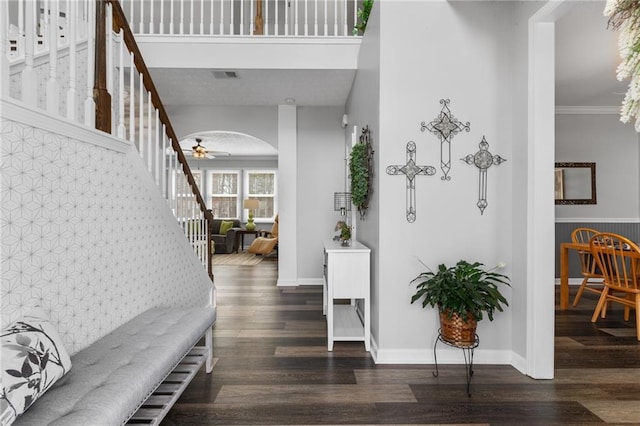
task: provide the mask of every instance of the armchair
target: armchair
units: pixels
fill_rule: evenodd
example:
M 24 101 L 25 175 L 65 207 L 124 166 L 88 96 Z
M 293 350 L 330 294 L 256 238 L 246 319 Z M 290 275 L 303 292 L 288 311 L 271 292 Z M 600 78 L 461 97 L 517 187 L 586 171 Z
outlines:
M 247 251 L 250 253 L 265 255 L 270 254 L 273 250 L 277 248 L 278 238 L 279 217 L 276 215 L 274 223 L 270 231 L 262 230 L 258 230 L 258 237 L 254 240 L 250 246 Z

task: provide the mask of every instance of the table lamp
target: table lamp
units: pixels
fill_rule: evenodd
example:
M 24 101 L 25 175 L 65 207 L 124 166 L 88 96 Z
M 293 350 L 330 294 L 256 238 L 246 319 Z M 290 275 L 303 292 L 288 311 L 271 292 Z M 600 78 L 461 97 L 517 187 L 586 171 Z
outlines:
M 346 216 L 347 211 L 351 211 L 351 193 L 347 192 L 334 192 L 334 211 L 340 211 L 342 216 Z
M 243 203 L 243 207 L 248 210 L 248 220 L 245 226 L 247 230 L 251 231 L 255 230 L 254 215 L 254 210 L 258 208 L 259 206 L 258 200 L 254 199 L 245 199 Z

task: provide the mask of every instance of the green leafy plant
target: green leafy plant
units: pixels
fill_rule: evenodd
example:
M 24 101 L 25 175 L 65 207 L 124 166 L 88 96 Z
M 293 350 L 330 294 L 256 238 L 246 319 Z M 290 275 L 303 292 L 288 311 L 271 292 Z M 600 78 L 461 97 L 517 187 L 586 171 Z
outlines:
M 353 35 L 358 35 L 358 33 L 364 34 L 367 24 L 371 10 L 373 6 L 374 0 L 364 0 L 362 7 L 358 9 L 357 14 L 358 21 L 354 27 L 353 31 Z
M 492 322 L 494 310 L 503 311 L 503 305 L 508 307 L 508 302 L 498 289 L 498 285 L 502 284 L 510 286 L 508 277 L 493 271 L 505 265 L 501 264 L 489 270 L 485 270 L 482 263 L 477 262 L 471 263 L 461 259 L 455 266 L 448 267 L 444 264 L 440 264 L 436 273 L 430 270 L 421 273 L 410 282 L 417 285 L 417 290 L 411 299 L 411 304 L 422 299 L 422 307 L 426 308 L 429 304 L 432 308 L 437 306 L 440 313 L 447 313 L 450 319 L 453 314 L 457 314 L 465 320 L 470 313 L 477 321 L 482 320 L 484 311 Z
M 362 133 L 360 137 L 360 142 L 353 147 L 350 155 L 349 164 L 351 183 L 351 198 L 352 202 L 357 208 L 361 219 L 365 218 L 371 193 L 371 181 L 373 173 L 372 163 L 373 151 L 369 138 L 370 132 L 367 126 L 362 129 Z
M 338 221 L 335 227 L 335 231 L 340 231 L 340 235 L 335 239 L 346 240 L 350 240 L 351 238 L 351 227 L 347 225 L 345 221 Z

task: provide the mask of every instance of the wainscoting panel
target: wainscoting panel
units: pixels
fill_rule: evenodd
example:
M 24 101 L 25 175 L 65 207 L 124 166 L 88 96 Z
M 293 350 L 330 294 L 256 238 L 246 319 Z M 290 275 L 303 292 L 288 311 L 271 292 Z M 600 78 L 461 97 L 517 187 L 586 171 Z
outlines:
M 571 241 L 571 234 L 574 229 L 578 227 L 588 227 L 603 232 L 611 232 L 623 235 L 636 242 L 640 242 L 640 223 L 636 222 L 564 222 L 555 224 L 555 277 L 560 278 L 560 267 L 559 252 L 561 243 Z M 575 251 L 571 251 L 569 261 L 569 278 L 581 278 L 579 259 Z
M 146 309 L 158 306 L 204 306 L 209 299 L 211 283 L 159 193 L 148 189 L 154 186 L 134 148 L 123 142 L 43 113 L 32 112 L 2 100 L 3 116 L 1 120 L 2 187 L 1 222 L 2 241 L 1 320 L 4 327 L 35 306 L 43 307 L 72 355 Z M 58 130 L 49 128 L 51 123 L 57 124 Z

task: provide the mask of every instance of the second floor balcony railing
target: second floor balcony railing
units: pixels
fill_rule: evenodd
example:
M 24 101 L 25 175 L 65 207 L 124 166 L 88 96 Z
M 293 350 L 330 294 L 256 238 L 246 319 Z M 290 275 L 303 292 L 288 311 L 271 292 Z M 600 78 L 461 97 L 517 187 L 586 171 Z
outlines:
M 126 14 L 133 32 L 137 35 L 199 35 L 222 36 L 279 36 L 348 37 L 361 35 L 354 31 L 357 21 L 357 10 L 362 7 L 362 0 L 121 0 L 122 7 Z

